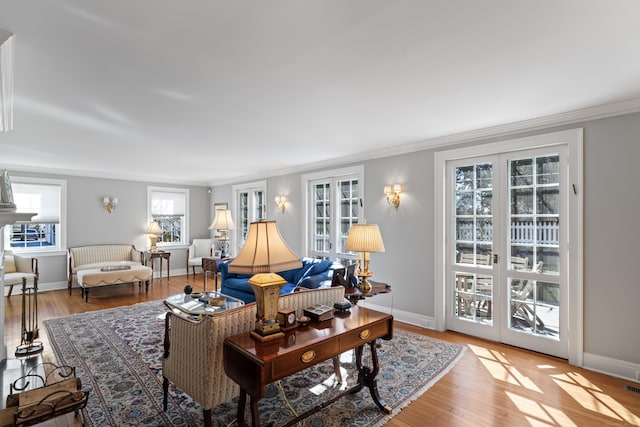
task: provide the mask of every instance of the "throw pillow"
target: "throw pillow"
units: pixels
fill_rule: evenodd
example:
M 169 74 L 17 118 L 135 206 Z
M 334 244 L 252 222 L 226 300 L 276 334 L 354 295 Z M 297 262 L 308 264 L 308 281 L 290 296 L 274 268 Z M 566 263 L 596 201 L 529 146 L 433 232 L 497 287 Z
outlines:
M 16 269 L 14 256 L 10 255 L 6 255 L 4 259 L 4 270 L 5 274 L 9 273 L 13 273 L 17 272 L 17 269 Z

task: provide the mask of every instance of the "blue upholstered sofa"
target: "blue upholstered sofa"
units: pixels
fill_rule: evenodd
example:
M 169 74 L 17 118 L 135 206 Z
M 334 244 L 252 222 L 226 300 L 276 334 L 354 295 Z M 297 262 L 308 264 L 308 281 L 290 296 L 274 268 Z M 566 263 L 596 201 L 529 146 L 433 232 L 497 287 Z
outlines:
M 284 294 L 292 292 L 295 287 L 299 286 L 311 289 L 319 288 L 322 282 L 327 281 L 331 281 L 333 273 L 334 263 L 329 260 L 324 260 L 308 258 L 302 258 L 302 267 L 277 273 L 289 282 L 281 288 L 280 294 Z M 238 298 L 248 303 L 255 301 L 255 296 L 251 286 L 247 283 L 250 275 L 231 273 L 228 269 L 228 264 L 233 260 L 229 260 L 220 264 L 218 267 L 221 274 L 221 292 L 226 295 Z

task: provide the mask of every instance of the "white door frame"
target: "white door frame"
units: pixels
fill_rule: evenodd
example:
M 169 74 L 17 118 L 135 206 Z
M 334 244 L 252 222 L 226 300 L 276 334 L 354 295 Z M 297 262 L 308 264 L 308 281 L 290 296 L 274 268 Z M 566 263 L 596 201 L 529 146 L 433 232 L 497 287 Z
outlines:
M 435 252 L 434 282 L 435 286 L 434 317 L 435 330 L 443 331 L 447 328 L 445 315 L 446 293 L 445 267 L 446 205 L 446 163 L 450 160 L 498 154 L 528 149 L 550 147 L 556 145 L 567 145 L 569 166 L 568 181 L 570 195 L 568 208 L 569 226 L 567 247 L 571 247 L 569 259 L 568 282 L 569 298 L 567 302 L 569 313 L 569 331 L 568 344 L 569 364 L 583 366 L 583 227 L 583 128 L 569 130 L 527 137 L 436 152 L 434 156 L 435 188 Z

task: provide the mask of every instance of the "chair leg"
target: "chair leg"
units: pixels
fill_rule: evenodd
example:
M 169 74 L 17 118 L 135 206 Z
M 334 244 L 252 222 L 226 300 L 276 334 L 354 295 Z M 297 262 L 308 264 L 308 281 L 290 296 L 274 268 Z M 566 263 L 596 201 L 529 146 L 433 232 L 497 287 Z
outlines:
M 333 359 L 333 365 L 336 378 L 341 385 L 343 383 L 343 379 L 340 368 L 340 361 L 339 356 L 335 356 Z
M 168 394 L 169 380 L 165 377 L 163 377 L 163 409 L 166 413 L 167 410 L 168 402 Z
M 8 295 L 7 293 L 7 298 L 10 298 L 12 294 L 13 286 L 15 285 L 10 285 L 9 288 Z
M 212 427 L 211 410 L 212 409 L 203 409 L 203 411 L 204 423 L 205 427 Z M 238 423 L 239 426 L 242 424 Z

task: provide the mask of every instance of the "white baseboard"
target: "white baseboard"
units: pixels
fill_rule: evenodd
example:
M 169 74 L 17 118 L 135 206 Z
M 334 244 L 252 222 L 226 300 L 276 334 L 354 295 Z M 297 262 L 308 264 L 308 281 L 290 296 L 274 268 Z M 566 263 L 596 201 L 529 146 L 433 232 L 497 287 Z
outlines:
M 63 281 L 59 282 L 52 282 L 46 283 L 38 282 L 38 291 L 39 293 L 48 291 L 66 289 L 68 288 L 68 281 Z M 12 292 L 12 296 L 21 295 L 21 286 L 15 285 Z M 4 292 L 4 296 L 6 296 L 8 292 L 8 286 L 5 286 Z
M 640 383 L 640 364 L 633 363 L 625 361 L 589 353 L 583 353 L 583 367 L 586 369 L 598 372 L 620 378 L 638 383 Z
M 429 329 L 434 329 L 435 322 L 433 317 L 426 316 L 385 306 L 371 304 L 365 300 L 358 303 L 358 304 L 376 311 L 392 314 L 395 320 L 396 320 L 413 325 Z

